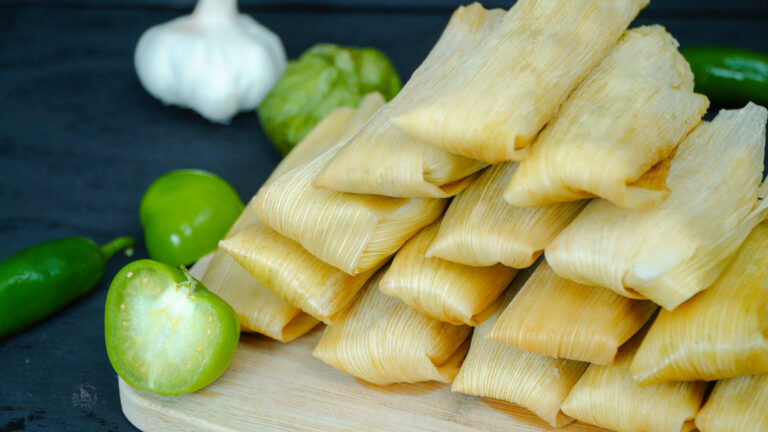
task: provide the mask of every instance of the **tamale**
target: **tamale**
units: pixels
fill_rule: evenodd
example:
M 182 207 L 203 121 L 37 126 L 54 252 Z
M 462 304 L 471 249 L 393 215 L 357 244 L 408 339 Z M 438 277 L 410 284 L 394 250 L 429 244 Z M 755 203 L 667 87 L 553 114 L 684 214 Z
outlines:
M 518 0 L 492 32 L 436 90 L 418 104 L 392 120 L 395 125 L 414 137 L 457 154 L 492 163 L 521 159 L 525 154 L 525 148 L 552 117 L 566 98 L 608 52 L 640 10 L 647 4 L 648 0 Z
M 384 385 L 401 382 L 416 382 L 433 380 L 447 383 L 452 381 L 456 374 L 468 348 L 467 338 L 471 330 L 469 326 L 458 326 L 440 322 L 422 315 L 403 303 L 382 293 L 378 288 L 384 269 L 370 280 L 352 306 L 342 313 L 334 325 L 327 327 L 320 341 L 313 352 L 314 356 L 331 366 L 373 384 Z
M 641 387 L 634 382 L 629 372 L 630 363 L 648 327 L 637 334 L 620 349 L 614 363 L 606 366 L 591 364 L 562 404 L 562 412 L 580 421 L 621 432 L 687 432 L 694 429 L 693 419 L 702 402 L 707 386 L 707 382 L 685 382 L 667 383 Z
M 516 292 L 516 287 L 512 286 L 499 300 L 500 306 L 492 317 L 475 328 L 469 352 L 452 386 L 451 391 L 503 400 L 520 405 L 530 410 L 553 426 L 560 427 L 574 421 L 561 412 L 561 404 L 587 367 L 588 363 L 550 357 L 531 353 L 486 339 L 488 333 L 494 325 L 499 314 L 509 302 Z
M 768 248 L 768 223 L 761 223 L 749 235 L 719 279 L 709 288 L 681 305 L 673 311 L 662 311 L 648 333 L 632 363 L 631 371 L 634 379 L 641 384 L 651 384 L 669 381 L 714 380 L 754 374 L 768 373 Z
M 555 118 L 543 130 L 529 148 L 529 154 L 520 164 L 504 193 L 505 200 L 517 206 L 536 206 L 599 196 L 623 208 L 641 209 L 653 207 L 666 198 L 669 192 L 665 184 L 670 158 L 678 144 L 699 122 L 709 104 L 705 96 L 693 93 L 694 80 L 690 67 L 677 48 L 678 42 L 659 25 L 635 28 L 626 32 L 604 60 L 568 98 Z
M 318 320 L 308 315 L 275 294 L 260 283 L 221 249 L 216 249 L 201 280 L 208 289 L 220 296 L 230 304 L 237 314 L 243 331 L 252 331 L 264 334 L 279 341 L 288 342 L 302 335 L 318 324 Z M 353 132 L 371 112 L 384 103 L 383 98 L 377 94 L 372 94 L 365 97 L 358 110 L 342 108 L 333 111 L 320 122 L 279 164 L 264 184 L 269 183 L 291 169 L 327 150 Z M 261 223 L 256 219 L 254 208 L 256 202 L 252 199 L 226 236 L 234 236 L 247 226 Z
M 458 264 L 438 258 L 426 258 L 424 254 L 439 230 L 439 221 L 430 225 L 408 240 L 396 255 L 388 270 L 380 282 L 379 287 L 383 292 L 404 302 L 418 311 L 434 319 L 453 324 L 465 324 L 473 326 L 483 321 L 495 311 L 495 301 L 514 278 L 518 270 L 498 264 L 490 267 L 475 267 Z
M 399 197 L 449 197 L 461 191 L 474 178 L 470 175 L 487 165 L 483 162 L 452 154 L 414 138 L 391 125 L 390 120 L 413 106 L 440 86 L 441 81 L 463 62 L 491 32 L 505 12 L 499 9 L 487 10 L 477 3 L 458 8 L 453 14 L 441 37 L 430 53 L 396 97 L 376 113 L 359 132 L 349 139 L 342 150 L 333 158 L 314 181 L 316 187 L 338 191 Z
M 585 286 L 557 276 L 546 262 L 542 262 L 537 268 L 511 303 L 500 316 L 488 335 L 489 339 L 521 349 L 539 354 L 605 365 L 612 362 L 621 346 L 646 324 L 657 308 L 652 302 L 628 299 L 603 288 Z
M 717 382 L 709 398 L 695 418 L 696 425 L 701 432 L 765 432 L 768 428 L 768 374 L 762 374 L 730 379 Z
M 670 167 L 667 183 L 671 191 L 667 199 L 652 209 L 642 210 L 623 209 L 605 200 L 594 200 L 546 248 L 547 261 L 559 276 L 587 285 L 605 287 L 630 298 L 647 298 L 669 310 L 673 309 L 714 282 L 750 231 L 762 220 L 768 210 L 768 201 L 758 202 L 758 190 L 762 173 L 765 138 L 766 109 L 751 103 L 741 110 L 722 110 L 712 122 L 699 125 L 679 146 Z
M 488 168 L 466 189 L 454 198 L 443 219 L 438 233 L 427 252 L 426 257 L 437 257 L 457 263 L 473 266 L 489 266 L 497 263 L 516 268 L 524 268 L 533 264 L 550 241 L 573 220 L 585 205 L 586 201 L 564 203 L 532 208 L 523 208 L 510 205 L 502 198 L 502 191 L 517 167 L 518 163 L 503 163 Z
M 364 195 L 318 189 L 312 186 L 312 180 L 341 147 L 336 146 L 314 159 L 297 167 L 261 189 L 256 196 L 256 216 L 280 234 L 297 242 L 308 251 L 323 261 L 340 269 L 353 276 L 374 268 L 396 252 L 407 239 L 440 216 L 446 204 L 446 200 L 433 198 L 421 199 L 396 198 L 373 195 Z
M 241 330 L 260 333 L 282 342 L 289 342 L 306 333 L 318 324 L 318 320 L 303 312 L 275 294 L 259 282 L 228 255 L 219 248 L 215 254 L 202 280 L 203 284 L 209 289 L 223 298 L 235 310 L 241 325 Z
M 334 316 L 348 306 L 368 279 L 375 273 L 377 267 L 366 271 L 355 276 L 351 276 L 313 256 L 297 243 L 277 233 L 262 223 L 255 223 L 234 236 L 220 242 L 221 247 L 259 281 L 291 304 L 326 324 L 333 324 Z

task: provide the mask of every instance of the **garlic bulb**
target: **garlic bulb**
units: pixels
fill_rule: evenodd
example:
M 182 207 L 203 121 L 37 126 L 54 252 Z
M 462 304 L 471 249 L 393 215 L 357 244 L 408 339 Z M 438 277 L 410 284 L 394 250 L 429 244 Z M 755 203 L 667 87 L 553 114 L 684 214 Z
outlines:
M 164 103 L 193 109 L 212 122 L 227 123 L 237 112 L 252 110 L 260 103 L 284 71 L 286 64 L 286 55 L 279 37 L 249 16 L 238 12 L 236 0 L 199 0 L 193 13 L 150 28 L 141 37 L 136 48 L 134 61 L 139 80 L 146 90 Z

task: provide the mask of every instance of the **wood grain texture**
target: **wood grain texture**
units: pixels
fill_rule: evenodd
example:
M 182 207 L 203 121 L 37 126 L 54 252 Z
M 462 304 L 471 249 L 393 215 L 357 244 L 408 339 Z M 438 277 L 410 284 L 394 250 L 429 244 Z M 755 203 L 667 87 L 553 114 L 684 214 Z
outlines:
M 212 385 L 196 393 L 173 397 L 161 396 L 148 391 L 136 390 L 121 380 L 119 384 L 123 412 L 134 425 L 145 432 L 173 432 L 180 431 L 223 432 L 264 430 L 279 431 L 433 431 L 437 432 L 486 431 L 534 432 L 555 430 L 527 410 L 505 402 L 482 399 L 450 392 L 450 386 L 433 382 L 417 384 L 399 384 L 381 387 L 365 383 L 328 366 L 312 357 L 311 352 L 321 335 L 322 329 L 315 329 L 308 335 L 292 343 L 284 344 L 259 336 L 242 335 L 240 346 L 228 371 Z M 606 430 L 577 423 L 557 430 L 573 432 L 597 432 Z

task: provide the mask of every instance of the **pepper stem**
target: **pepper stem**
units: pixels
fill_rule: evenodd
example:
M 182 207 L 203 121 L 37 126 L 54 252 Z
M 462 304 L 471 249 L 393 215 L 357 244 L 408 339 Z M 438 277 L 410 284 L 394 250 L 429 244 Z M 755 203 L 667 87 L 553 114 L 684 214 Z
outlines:
M 110 259 L 115 253 L 121 250 L 128 248 L 133 248 L 135 245 L 135 241 L 130 237 L 125 236 L 121 236 L 102 246 L 100 248 L 101 253 L 105 261 Z

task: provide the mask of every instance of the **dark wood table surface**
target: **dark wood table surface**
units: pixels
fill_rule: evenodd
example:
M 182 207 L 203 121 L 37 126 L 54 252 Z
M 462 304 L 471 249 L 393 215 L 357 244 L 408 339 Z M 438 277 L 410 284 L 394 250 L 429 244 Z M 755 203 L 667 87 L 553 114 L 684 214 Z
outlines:
M 247 201 L 280 159 L 267 140 L 254 113 L 239 115 L 228 127 L 209 123 L 190 111 L 163 106 L 142 89 L 133 70 L 133 49 L 140 35 L 149 26 L 175 17 L 191 6 L 190 0 L 18 1 L 0 0 L 0 203 L 0 259 L 35 243 L 81 234 L 103 243 L 118 235 L 131 235 L 140 241 L 133 259 L 146 257 L 137 210 L 143 192 L 152 180 L 170 170 L 182 168 L 206 169 L 225 177 Z M 93 292 L 28 331 L 0 341 L 0 431 L 135 431 L 121 413 L 116 376 L 107 359 L 103 339 L 103 311 L 106 292 L 112 277 L 130 259 L 120 254 L 108 264 L 105 276 Z M 291 58 L 319 41 L 377 47 L 388 53 L 404 78 L 408 77 L 436 41 L 452 9 L 462 2 L 447 0 L 405 0 L 386 2 L 300 0 L 288 3 L 275 0 L 244 0 L 245 10 L 280 35 Z M 683 44 L 719 44 L 743 46 L 768 52 L 768 1 L 657 0 L 638 17 L 637 24 L 663 23 Z M 492 1 L 487 6 L 508 6 L 510 2 Z

